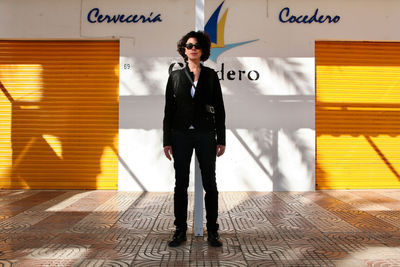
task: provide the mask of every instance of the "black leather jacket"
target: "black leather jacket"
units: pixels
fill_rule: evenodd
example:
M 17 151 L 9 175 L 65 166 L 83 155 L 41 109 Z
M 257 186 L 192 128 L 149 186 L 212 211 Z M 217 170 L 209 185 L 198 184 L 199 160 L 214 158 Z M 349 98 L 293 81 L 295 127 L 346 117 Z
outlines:
M 163 125 L 163 146 L 171 146 L 171 134 L 172 130 L 179 130 L 183 131 L 188 130 L 192 124 L 196 130 L 205 131 L 216 131 L 217 140 L 217 144 L 221 145 L 225 145 L 225 112 L 222 94 L 219 79 L 216 73 L 213 69 L 202 65 L 194 97 L 191 96 L 191 90 L 192 84 L 185 73 L 183 69 L 172 71 L 169 77 L 166 89 L 165 100 L 165 105 Z M 209 112 L 206 107 L 208 105 L 214 107 L 215 113 L 213 114 Z M 194 76 L 186 64 L 186 69 L 193 80 Z

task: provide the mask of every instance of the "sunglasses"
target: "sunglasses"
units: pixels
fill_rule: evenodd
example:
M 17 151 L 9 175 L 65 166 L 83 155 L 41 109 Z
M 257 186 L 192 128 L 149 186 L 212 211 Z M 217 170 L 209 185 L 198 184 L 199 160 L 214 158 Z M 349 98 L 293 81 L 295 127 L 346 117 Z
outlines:
M 191 49 L 194 47 L 196 48 L 194 49 L 201 49 L 201 47 L 199 43 L 194 44 L 190 43 L 187 43 L 185 46 L 186 48 L 190 50 Z

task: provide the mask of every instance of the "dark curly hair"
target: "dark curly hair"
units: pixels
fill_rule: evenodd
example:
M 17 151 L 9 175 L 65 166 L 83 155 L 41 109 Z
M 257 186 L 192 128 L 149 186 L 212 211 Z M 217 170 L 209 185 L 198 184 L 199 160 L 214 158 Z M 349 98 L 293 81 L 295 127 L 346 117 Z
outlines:
M 178 41 L 177 46 L 177 50 L 182 57 L 183 57 L 185 61 L 185 63 L 188 59 L 185 53 L 185 47 L 186 43 L 189 38 L 196 38 L 198 43 L 200 44 L 202 50 L 201 61 L 205 61 L 209 58 L 210 54 L 211 44 L 209 34 L 203 31 L 191 31 L 185 35 Z

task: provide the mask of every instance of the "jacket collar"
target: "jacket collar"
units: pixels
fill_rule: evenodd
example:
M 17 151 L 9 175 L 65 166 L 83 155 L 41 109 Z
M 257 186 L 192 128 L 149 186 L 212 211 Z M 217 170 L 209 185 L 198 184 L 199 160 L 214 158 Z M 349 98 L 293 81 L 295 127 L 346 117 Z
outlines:
M 187 69 L 188 72 L 191 73 L 192 73 L 190 70 L 189 65 L 188 67 L 188 62 L 184 62 L 186 63 L 184 68 Z M 200 73 L 201 73 L 204 67 L 204 63 L 202 62 L 200 62 Z

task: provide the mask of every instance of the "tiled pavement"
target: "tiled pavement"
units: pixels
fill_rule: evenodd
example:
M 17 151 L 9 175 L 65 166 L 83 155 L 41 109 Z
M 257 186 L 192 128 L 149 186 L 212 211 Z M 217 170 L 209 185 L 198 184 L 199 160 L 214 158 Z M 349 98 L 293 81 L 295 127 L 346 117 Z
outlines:
M 151 267 L 157 266 L 298 266 L 400 266 L 400 190 L 354 191 L 281 192 L 254 193 L 250 192 L 220 193 L 220 233 L 224 244 L 222 248 L 212 248 L 207 245 L 206 237 L 194 237 L 190 231 L 186 244 L 177 248 L 168 248 L 167 242 L 173 232 L 173 193 L 155 193 L 100 191 L 18 191 L 0 191 L 0 266 L 139 266 Z M 189 219 L 193 220 L 193 214 L 190 210 Z

